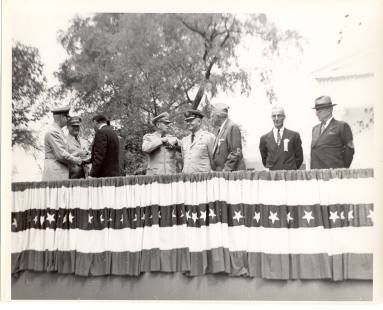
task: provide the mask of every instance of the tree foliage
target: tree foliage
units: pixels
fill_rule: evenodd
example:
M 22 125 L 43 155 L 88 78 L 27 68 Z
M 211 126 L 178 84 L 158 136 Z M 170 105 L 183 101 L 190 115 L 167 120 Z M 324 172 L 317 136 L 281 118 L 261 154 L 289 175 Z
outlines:
M 39 97 L 44 93 L 46 85 L 46 80 L 43 74 L 43 65 L 41 62 L 38 49 L 16 42 L 12 49 L 12 138 L 12 146 L 19 145 L 25 149 L 38 148 L 37 139 L 28 127 L 29 123 L 40 119 L 46 112 L 46 105 L 39 101 Z
M 183 125 L 182 112 L 188 108 L 199 108 L 208 112 L 205 102 L 207 97 L 214 97 L 218 92 L 238 89 L 245 95 L 250 92 L 249 76 L 245 69 L 238 66 L 238 47 L 244 36 L 251 35 L 257 36 L 265 43 L 263 47 L 265 56 L 278 52 L 280 42 L 292 41 L 299 46 L 300 35 L 292 31 L 281 31 L 263 14 L 239 16 L 231 14 L 114 14 L 96 14 L 90 18 L 74 18 L 69 28 L 60 33 L 59 40 L 70 56 L 61 66 L 57 74 L 63 88 L 74 89 L 77 94 L 76 108 L 90 112 L 101 111 L 118 120 L 121 126 L 121 133 L 129 141 L 133 149 L 140 149 L 142 136 L 151 129 L 150 121 L 153 116 L 163 111 L 168 111 L 177 124 L 175 129 L 182 132 Z

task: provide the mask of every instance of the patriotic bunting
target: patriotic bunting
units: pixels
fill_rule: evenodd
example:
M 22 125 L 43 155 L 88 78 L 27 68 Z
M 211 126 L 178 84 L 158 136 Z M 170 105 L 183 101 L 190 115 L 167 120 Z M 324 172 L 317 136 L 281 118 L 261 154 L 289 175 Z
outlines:
M 99 275 L 128 275 L 137 276 L 144 272 L 182 272 L 189 276 L 197 276 L 209 273 L 224 273 L 235 276 L 261 277 L 267 279 L 330 279 L 335 281 L 349 279 L 372 279 L 373 227 L 373 169 L 349 170 L 334 170 L 239 172 L 233 173 L 217 172 L 204 174 L 159 176 L 139 176 L 53 182 L 13 183 L 12 227 L 12 273 L 25 270 L 52 271 L 86 276 Z

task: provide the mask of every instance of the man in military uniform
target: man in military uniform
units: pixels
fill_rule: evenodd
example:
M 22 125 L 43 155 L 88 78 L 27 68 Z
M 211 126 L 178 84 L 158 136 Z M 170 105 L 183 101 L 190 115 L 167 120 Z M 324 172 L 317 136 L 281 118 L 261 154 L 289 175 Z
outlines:
M 332 103 L 330 96 L 321 96 L 316 99 L 314 108 L 318 119 L 321 123 L 313 127 L 312 133 L 311 154 L 311 169 L 347 168 L 349 168 L 353 159 L 354 153 L 354 149 L 352 132 L 350 127 L 346 122 L 335 120 L 333 117 L 333 106 L 337 105 Z
M 67 127 L 69 132 L 67 137 L 68 149 L 69 153 L 74 156 L 80 156 L 82 160 L 87 161 L 90 157 L 90 153 L 88 150 L 87 144 L 84 140 L 79 137 L 80 125 L 82 120 L 81 117 L 74 116 L 69 119 Z M 69 178 L 72 179 L 83 178 L 87 177 L 89 171 L 85 164 L 82 165 L 72 164 L 69 167 Z
M 66 127 L 69 114 L 70 107 L 64 107 L 52 110 L 54 122 L 47 131 L 44 138 L 45 154 L 43 177 L 43 181 L 60 180 L 64 180 L 69 178 L 69 165 L 73 164 L 82 165 L 82 159 L 78 156 L 71 155 L 68 150 L 67 140 L 61 128 Z
M 199 173 L 212 171 L 212 159 L 215 136 L 211 133 L 200 129 L 204 115 L 199 110 L 190 110 L 185 113 L 185 120 L 191 133 L 191 134 L 183 138 L 180 143 L 183 160 L 183 173 Z
M 146 175 L 171 174 L 177 173 L 177 160 L 176 156 L 177 148 L 176 146 L 177 142 L 177 138 L 169 134 L 169 125 L 171 122 L 169 119 L 169 114 L 165 112 L 153 118 L 152 123 L 155 127 L 156 131 L 153 133 L 146 134 L 143 138 L 142 151 L 147 154 L 148 162 L 146 171 Z

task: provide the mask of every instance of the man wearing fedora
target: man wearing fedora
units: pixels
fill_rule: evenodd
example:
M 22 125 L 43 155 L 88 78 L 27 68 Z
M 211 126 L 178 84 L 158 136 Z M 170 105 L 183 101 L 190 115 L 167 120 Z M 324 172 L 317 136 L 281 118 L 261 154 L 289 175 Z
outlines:
M 78 156 L 71 155 L 68 150 L 67 140 L 62 129 L 63 127 L 67 126 L 67 122 L 69 117 L 69 107 L 60 107 L 52 110 L 54 121 L 45 134 L 44 139 L 45 155 L 43 177 L 43 181 L 64 180 L 69 178 L 69 166 L 73 164 L 82 165 L 82 159 Z
M 99 114 L 92 117 L 95 136 L 92 147 L 91 158 L 92 169 L 91 167 L 90 176 L 95 178 L 120 176 L 119 153 L 119 140 L 117 134 L 110 125 L 109 119 L 104 114 Z
M 314 126 L 312 132 L 311 155 L 311 169 L 347 168 L 349 168 L 353 159 L 354 153 L 354 149 L 352 132 L 350 127 L 346 122 L 335 120 L 333 117 L 333 107 L 337 104 L 333 104 L 329 96 L 320 96 L 315 101 L 315 106 L 316 114 L 321 124 Z
M 213 161 L 214 165 L 213 169 L 216 171 L 233 171 L 246 170 L 242 152 L 242 143 L 241 132 L 238 126 L 228 118 L 228 111 L 229 107 L 225 103 L 219 102 L 212 103 L 211 121 L 213 126 L 220 128 L 216 136 L 213 148 Z
M 261 137 L 260 140 L 259 149 L 261 154 L 262 162 L 265 168 L 269 168 L 271 170 L 294 170 L 299 169 L 303 161 L 303 152 L 301 139 L 299 133 L 288 129 L 284 127 L 285 113 L 283 108 L 278 106 L 272 107 L 271 117 L 275 127 L 269 132 Z
M 88 151 L 88 147 L 86 141 L 80 138 L 79 134 L 80 130 L 81 121 L 83 120 L 78 116 L 74 116 L 69 119 L 67 127 L 68 129 L 67 141 L 68 145 L 68 152 L 74 156 L 78 156 L 85 162 L 89 160 L 90 156 L 90 152 Z M 69 178 L 72 179 L 85 178 L 88 174 L 88 167 L 84 164 L 80 165 L 74 164 L 69 165 Z
M 142 151 L 147 154 L 147 164 L 146 175 L 173 174 L 177 173 L 177 138 L 169 134 L 169 125 L 171 122 L 169 119 L 169 115 L 167 112 L 163 112 L 152 119 L 152 123 L 155 127 L 155 132 L 151 133 L 145 134 L 143 138 Z
M 191 134 L 183 138 L 180 143 L 183 160 L 183 173 L 200 173 L 212 171 L 212 159 L 215 136 L 211 133 L 200 129 L 204 115 L 199 110 L 189 110 L 185 112 L 185 121 L 187 122 L 187 126 Z

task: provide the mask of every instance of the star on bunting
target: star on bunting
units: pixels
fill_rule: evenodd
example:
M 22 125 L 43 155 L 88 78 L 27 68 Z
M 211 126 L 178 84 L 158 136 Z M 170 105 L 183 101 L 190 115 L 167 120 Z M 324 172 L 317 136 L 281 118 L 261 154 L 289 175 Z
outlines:
M 161 213 L 159 209 L 158 213 L 158 217 L 160 220 L 161 216 Z
M 122 224 L 124 221 L 124 217 L 122 213 L 120 221 Z
M 12 224 L 13 227 L 14 225 L 16 229 L 17 226 L 17 222 L 16 218 L 14 218 Z
M 273 225 L 275 221 L 279 221 L 279 219 L 277 215 L 277 212 L 274 212 L 276 213 L 270 211 L 270 215 L 269 215 L 268 219 L 272 221 L 272 223 Z
M 206 221 L 206 211 L 200 211 L 200 219 L 204 219 L 202 220 Z
M 53 214 L 47 213 L 47 220 L 48 220 L 50 224 L 54 221 L 55 221 L 55 214 Z
M 70 211 L 69 216 L 69 222 L 72 223 L 74 218 L 74 217 L 71 213 Z
M 333 221 L 334 224 L 338 218 L 339 220 L 339 217 L 336 210 L 335 212 L 330 211 L 331 215 L 330 215 L 329 219 Z
M 135 216 L 133 220 L 131 221 L 137 221 L 137 214 L 135 214 Z
M 287 215 L 286 219 L 288 223 L 291 221 L 293 221 L 293 218 L 291 216 L 291 212 L 288 212 Z
M 304 219 L 306 219 L 309 225 L 310 221 L 315 219 L 312 215 L 312 211 L 304 211 L 305 215 L 301 218 Z
M 340 218 L 340 219 L 344 220 L 345 219 L 344 212 L 345 211 L 341 211 Z
M 104 217 L 103 219 L 103 214 L 101 214 L 100 217 L 100 221 L 101 223 L 105 221 Z
M 35 223 L 36 224 L 37 224 L 38 218 L 38 216 L 36 215 L 33 220 Z
M 373 221 L 374 213 L 375 212 L 371 209 L 369 209 L 369 215 L 366 217 L 371 219 L 371 221 Z
M 44 216 L 40 216 L 40 223 L 42 226 L 43 222 L 44 224 L 45 218 Z
M 216 215 L 214 211 L 214 209 L 209 209 L 209 217 L 212 217 L 213 219 L 217 216 Z
M 190 211 L 186 212 L 186 220 L 188 221 L 191 217 L 190 212 L 192 211 L 188 210 Z
M 195 223 L 198 218 L 197 216 L 197 212 L 193 212 L 192 215 L 192 219 L 194 223 Z
M 145 213 L 143 211 L 142 215 L 141 220 L 145 220 Z
M 176 218 L 175 209 L 173 209 L 172 214 L 172 218 Z
M 63 220 L 63 224 L 66 223 L 67 219 L 67 216 L 64 216 Z
M 239 224 L 241 218 L 243 218 L 242 214 L 241 216 L 241 211 L 234 211 L 235 215 L 234 214 L 233 220 L 237 220 Z
M 93 215 L 92 217 L 89 213 L 88 218 L 88 223 L 91 224 L 93 220 Z
M 254 219 L 258 222 L 256 223 L 258 223 L 260 219 L 260 214 L 262 213 L 258 212 L 255 212 L 255 214 L 253 218 Z
M 348 213 L 348 219 L 350 220 L 354 219 L 353 212 L 353 210 L 350 210 Z

